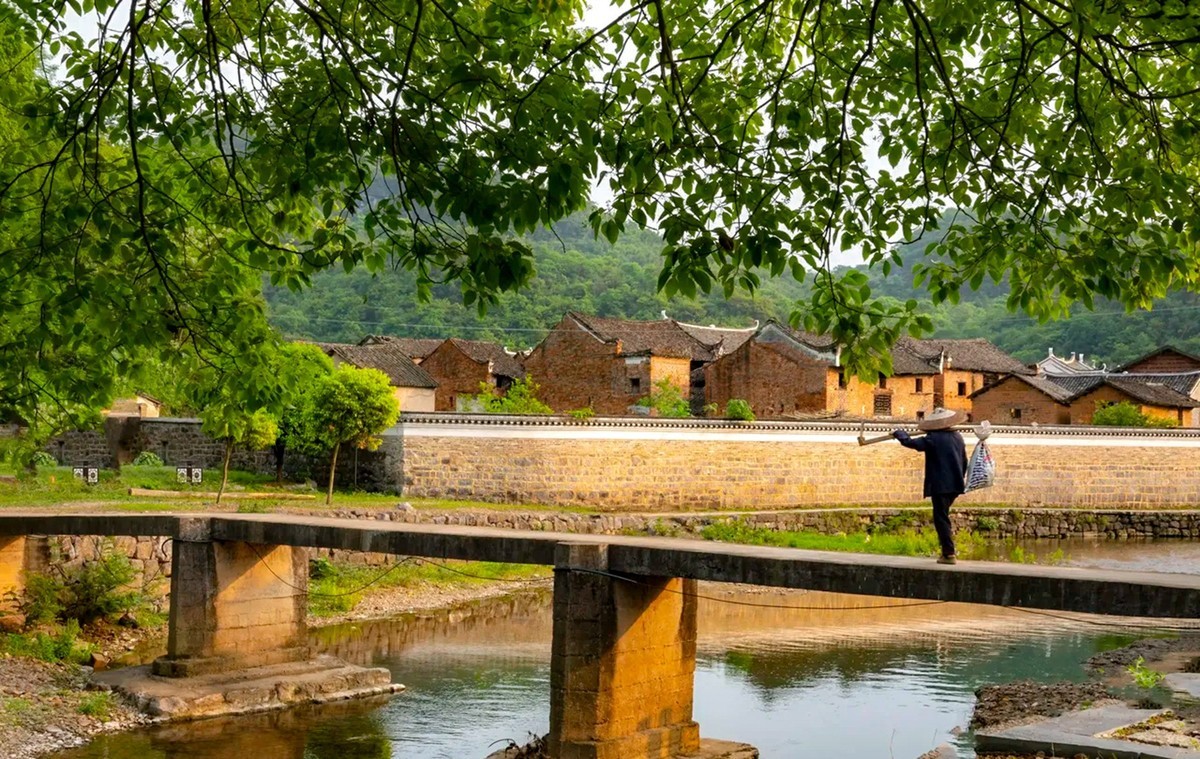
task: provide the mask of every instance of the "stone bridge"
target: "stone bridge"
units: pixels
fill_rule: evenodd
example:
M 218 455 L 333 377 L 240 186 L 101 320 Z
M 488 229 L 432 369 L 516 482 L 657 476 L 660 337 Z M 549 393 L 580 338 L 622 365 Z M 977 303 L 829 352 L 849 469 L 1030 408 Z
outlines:
M 715 742 L 702 742 L 691 713 L 696 649 L 696 582 L 706 580 L 865 595 L 1140 617 L 1193 618 L 1200 616 L 1200 576 L 1109 571 L 980 562 L 944 566 L 927 559 L 768 548 L 676 539 L 599 536 L 275 515 L 8 514 L 0 514 L 0 593 L 21 588 L 27 562 L 26 535 L 166 536 L 174 539 L 168 653 L 153 665 L 158 676 L 186 678 L 306 659 L 307 548 L 328 548 L 422 557 L 547 565 L 555 567 L 549 751 L 557 759 L 669 759 L 679 756 L 726 756 Z

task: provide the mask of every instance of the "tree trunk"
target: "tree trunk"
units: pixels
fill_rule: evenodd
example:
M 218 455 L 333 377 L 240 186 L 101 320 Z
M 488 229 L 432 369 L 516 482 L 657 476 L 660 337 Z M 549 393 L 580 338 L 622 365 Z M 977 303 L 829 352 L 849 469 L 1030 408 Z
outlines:
M 217 495 L 216 502 L 219 507 L 222 497 L 227 485 L 231 456 L 234 445 L 232 437 L 226 440 L 226 444 L 222 470 L 222 478 Z
M 332 453 L 327 494 L 326 505 L 331 504 L 334 487 L 335 476 L 338 453 L 340 446 L 340 442 L 335 445 Z
M 274 444 L 273 448 L 276 464 L 276 485 L 282 485 L 283 481 L 284 467 L 284 463 L 286 452 L 286 445 L 282 442 L 282 435 L 280 439 Z
M 354 490 L 357 491 L 358 489 L 358 466 L 359 448 L 355 446 L 354 457 L 354 463 L 353 480 Z

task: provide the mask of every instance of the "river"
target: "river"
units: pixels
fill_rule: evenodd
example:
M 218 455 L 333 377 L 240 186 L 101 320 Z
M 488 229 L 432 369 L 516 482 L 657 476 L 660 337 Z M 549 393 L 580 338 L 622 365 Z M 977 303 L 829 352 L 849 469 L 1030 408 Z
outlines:
M 932 604 L 841 595 L 702 585 L 694 713 L 704 735 L 756 744 L 765 759 L 845 756 L 857 759 L 912 759 L 942 742 L 955 742 L 962 758 L 974 756 L 965 730 L 979 685 L 1027 678 L 1046 681 L 1086 679 L 1081 662 L 1096 652 L 1117 647 L 1147 634 L 1147 620 L 1106 620 L 954 604 Z M 315 648 L 358 663 L 386 666 L 409 690 L 389 701 L 299 709 L 277 714 L 200 722 L 102 737 L 84 748 L 55 755 L 62 759 L 481 759 L 509 739 L 520 742 L 548 728 L 550 595 L 541 591 L 447 612 L 323 628 L 311 633 Z M 1067 564 L 1127 569 L 1200 573 L 1200 544 L 1179 542 L 1050 541 L 1023 545 L 1024 551 L 1045 557 L 1061 547 Z

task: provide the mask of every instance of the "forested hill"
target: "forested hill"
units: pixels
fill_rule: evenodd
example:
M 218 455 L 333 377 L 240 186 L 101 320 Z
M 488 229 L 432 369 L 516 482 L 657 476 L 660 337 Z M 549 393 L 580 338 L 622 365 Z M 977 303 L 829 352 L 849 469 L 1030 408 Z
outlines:
M 769 281 L 752 297 L 740 292 L 727 302 L 719 293 L 693 301 L 679 297 L 669 302 L 655 291 L 660 267 L 660 240 L 651 233 L 628 233 L 614 246 L 593 237 L 582 215 L 556 225 L 557 238 L 548 232 L 533 236 L 537 274 L 530 288 L 506 296 L 481 320 L 473 307 L 463 307 L 457 286 L 435 286 L 433 302 L 419 303 L 411 274 L 401 271 L 373 276 L 361 268 L 352 272 L 331 271 L 316 277 L 313 289 L 300 293 L 268 287 L 266 291 L 272 321 L 288 336 L 331 341 L 356 341 L 368 333 L 416 337 L 462 337 L 494 340 L 512 348 L 533 346 L 568 309 L 609 317 L 655 319 L 665 310 L 674 319 L 739 327 L 770 318 L 786 320 L 794 302 L 805 295 L 805 287 L 788 277 Z M 1025 361 L 1036 361 L 1051 347 L 1059 354 L 1078 352 L 1115 365 L 1168 343 L 1200 352 L 1200 296 L 1174 293 L 1150 313 L 1127 314 L 1116 304 L 1098 303 L 1094 312 L 1080 308 L 1071 319 L 1043 324 L 1005 310 L 1004 287 L 987 283 L 977 292 L 964 292 L 960 304 L 933 309 L 937 337 L 986 337 Z M 902 269 L 885 278 L 878 272 L 869 273 L 876 294 L 926 300 L 925 293 L 913 291 L 910 274 Z M 920 255 L 921 243 L 901 251 L 909 262 Z

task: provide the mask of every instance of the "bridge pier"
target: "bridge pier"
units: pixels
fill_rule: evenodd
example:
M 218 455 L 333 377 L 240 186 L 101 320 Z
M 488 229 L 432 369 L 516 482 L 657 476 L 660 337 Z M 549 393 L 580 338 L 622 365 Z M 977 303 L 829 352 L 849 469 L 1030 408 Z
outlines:
M 17 607 L 17 598 L 25 591 L 26 563 L 26 551 L 27 539 L 23 536 L 0 536 L 0 630 L 16 630 L 25 622 Z
M 696 639 L 696 615 L 695 580 L 630 575 L 632 582 L 594 573 L 608 571 L 607 545 L 563 543 L 556 550 L 551 677 L 550 755 L 556 759 L 665 759 L 696 754 L 700 749 L 699 726 L 692 718 Z
M 306 622 L 308 574 L 307 549 L 290 546 L 263 545 L 212 539 L 209 519 L 184 519 L 173 547 L 168 642 L 168 653 L 153 663 L 153 674 L 170 677 L 191 677 L 309 659 Z

